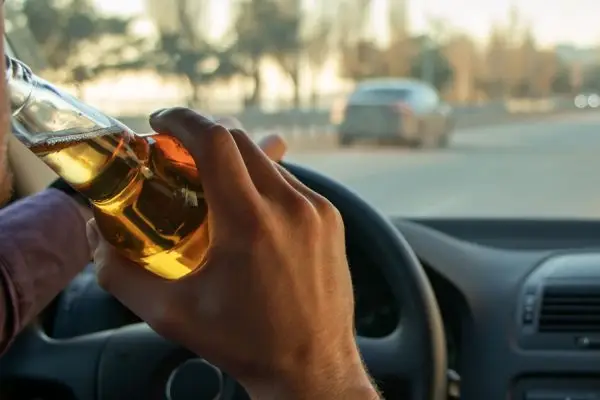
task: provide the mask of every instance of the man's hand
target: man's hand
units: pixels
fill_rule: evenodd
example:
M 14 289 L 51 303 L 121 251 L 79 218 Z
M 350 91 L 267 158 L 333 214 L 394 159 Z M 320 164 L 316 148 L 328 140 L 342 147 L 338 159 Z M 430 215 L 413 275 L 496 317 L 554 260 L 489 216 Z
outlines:
M 100 235 L 93 221 L 89 225 L 88 233 L 97 266 L 99 283 L 163 336 L 178 342 L 240 380 L 253 398 L 276 399 L 374 399 L 378 397 L 363 366 L 353 336 L 353 291 L 345 252 L 344 227 L 338 211 L 327 199 L 312 191 L 275 163 L 240 129 L 227 129 L 187 109 L 171 109 L 154 116 L 151 121 L 154 131 L 175 136 L 190 152 L 200 170 L 211 172 L 203 175 L 203 185 L 209 210 L 210 247 L 204 264 L 197 271 L 178 281 L 167 281 L 122 258 Z M 283 154 L 280 139 L 270 139 L 265 148 L 276 160 Z

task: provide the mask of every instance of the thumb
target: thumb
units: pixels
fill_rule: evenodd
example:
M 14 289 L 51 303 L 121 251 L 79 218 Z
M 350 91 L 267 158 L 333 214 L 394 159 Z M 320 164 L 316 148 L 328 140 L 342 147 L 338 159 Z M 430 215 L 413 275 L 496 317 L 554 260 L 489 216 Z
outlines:
M 120 255 L 116 249 L 103 238 L 97 226 L 95 219 L 88 221 L 87 230 L 88 238 L 96 267 L 98 281 L 100 286 L 117 298 L 120 302 L 141 318 L 149 322 L 157 318 L 156 313 L 161 309 L 161 305 L 167 303 L 165 300 L 170 288 L 169 282 L 151 273 L 139 265 Z
M 260 140 L 258 144 L 265 154 L 273 161 L 278 162 L 282 160 L 287 150 L 287 145 L 285 141 L 282 137 L 278 135 L 273 134 L 265 137 Z

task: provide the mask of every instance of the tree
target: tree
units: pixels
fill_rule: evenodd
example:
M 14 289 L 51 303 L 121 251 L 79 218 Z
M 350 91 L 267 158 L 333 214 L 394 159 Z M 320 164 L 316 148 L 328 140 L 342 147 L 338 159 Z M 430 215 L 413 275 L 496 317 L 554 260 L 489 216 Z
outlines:
M 371 4 L 371 0 L 343 0 L 340 5 L 335 24 L 333 27 L 333 41 L 340 50 L 339 71 L 341 76 L 355 81 L 376 75 L 380 67 L 382 55 L 380 51 L 375 44 L 364 38 L 364 28 L 367 20 L 368 10 Z
M 600 65 L 592 65 L 585 70 L 582 87 L 585 91 L 595 92 L 596 93 L 600 93 Z
M 154 51 L 147 54 L 145 64 L 151 65 L 165 76 L 183 77 L 189 88 L 188 105 L 192 107 L 198 106 L 203 102 L 202 89 L 220 79 L 227 80 L 236 74 L 238 69 L 233 67 L 230 57 L 231 53 L 217 43 L 212 42 L 204 29 L 201 18 L 208 13 L 207 2 L 197 0 L 149 1 L 147 3 L 148 11 L 154 21 L 159 34 L 159 38 Z
M 573 88 L 571 82 L 571 72 L 569 67 L 562 65 L 554 77 L 552 83 L 552 91 L 557 94 L 569 95 L 573 93 Z
M 339 46 L 345 46 L 352 45 L 364 40 L 364 32 L 369 13 L 368 11 L 372 0 L 340 0 L 339 9 L 333 28 L 334 38 Z
M 502 83 L 500 93 L 493 93 L 494 97 L 499 96 L 531 96 L 534 88 L 530 83 L 530 72 L 532 68 L 535 51 L 535 40 L 529 28 L 522 17 L 519 9 L 513 4 L 510 8 L 508 14 L 508 23 L 504 26 L 496 25 L 492 27 L 488 49 L 488 65 L 490 69 L 490 75 L 488 79 Z
M 335 47 L 332 42 L 333 35 L 333 26 L 334 22 L 331 18 L 322 15 L 317 18 L 303 18 L 303 38 L 302 42 L 303 52 L 306 57 L 311 73 L 311 103 L 313 107 L 317 107 L 318 95 L 317 78 L 328 60 L 332 49 Z
M 430 38 L 426 36 L 419 36 L 413 40 L 420 50 L 416 57 L 412 60 L 411 67 L 411 76 L 418 79 L 421 79 L 428 74 L 428 70 L 432 71 L 429 82 L 441 92 L 452 81 L 454 73 L 453 69 L 448 60 L 443 53 L 441 49 L 437 44 L 432 42 Z
M 392 41 L 384 51 L 385 53 L 385 60 L 387 71 L 386 75 L 392 77 L 401 77 L 410 75 L 412 66 L 411 60 L 415 58 L 420 50 L 412 38 L 400 36 L 398 38 Z
M 535 38 L 530 28 L 528 26 L 523 32 L 520 41 L 514 50 L 514 69 L 513 73 L 516 84 L 512 89 L 513 95 L 519 97 L 536 97 L 539 88 L 535 81 L 536 68 L 538 59 L 538 51 Z
M 535 95 L 540 96 L 551 96 L 553 93 L 553 88 L 556 77 L 562 74 L 562 66 L 556 53 L 552 50 L 537 50 L 535 56 L 533 70 L 530 76 L 530 80 L 534 88 Z
M 484 77 L 480 78 L 479 85 L 480 89 L 485 92 L 488 97 L 493 98 L 503 97 L 508 92 L 508 86 L 506 80 L 506 65 L 509 54 L 508 37 L 505 30 L 497 24 L 491 27 L 487 49 L 485 56 L 486 72 Z
M 349 78 L 355 81 L 359 81 L 365 79 L 386 76 L 388 71 L 387 56 L 388 55 L 386 49 L 382 49 L 372 42 L 367 40 L 363 40 L 351 45 L 342 48 L 341 71 L 344 77 Z
M 392 44 L 393 43 L 402 41 L 408 37 L 408 28 L 409 23 L 408 2 L 406 1 L 397 0 L 388 2 L 388 17 L 389 31 Z
M 246 101 L 246 105 L 253 106 L 259 105 L 262 86 L 261 65 L 265 58 L 269 57 L 275 59 L 283 70 L 288 74 L 295 86 L 295 102 L 299 102 L 299 94 L 298 90 L 299 72 L 298 58 L 301 48 L 299 33 L 300 16 L 295 8 L 289 9 L 289 4 L 276 0 L 249 0 L 240 4 L 239 13 L 236 19 L 235 26 L 236 41 L 230 50 L 231 58 L 231 64 L 246 76 L 251 77 L 254 83 L 254 88 L 252 93 Z
M 129 36 L 129 28 L 132 20 L 127 18 L 102 16 L 90 0 L 69 0 L 65 1 L 51 0 L 40 1 L 34 0 L 25 0 L 19 11 L 23 15 L 26 26 L 38 43 L 44 58 L 47 72 L 53 74 L 53 78 L 68 83 L 75 83 L 78 88 L 101 72 L 117 68 L 138 68 L 130 56 L 128 60 L 124 55 L 141 46 L 140 39 Z M 89 51 L 93 46 L 94 52 Z M 132 54 L 139 54 L 135 50 Z
M 534 97 L 538 95 L 540 90 L 539 85 L 535 82 L 536 70 L 538 66 L 538 51 L 535 38 L 530 27 L 521 21 L 517 12 L 513 10 L 508 30 L 507 45 L 504 56 L 504 73 L 507 93 L 511 96 L 516 97 Z
M 452 87 L 449 93 L 449 99 L 459 102 L 468 102 L 476 99 L 477 91 L 476 83 L 477 78 L 481 76 L 482 68 L 481 56 L 474 42 L 468 35 L 458 33 L 452 36 L 447 42 L 442 50 L 454 72 Z
M 298 109 L 300 105 L 300 96 L 301 62 L 303 51 L 305 46 L 302 28 L 302 17 L 300 0 L 275 0 L 276 11 L 272 16 L 273 18 L 268 23 L 262 22 L 266 33 L 277 35 L 272 37 L 274 50 L 271 55 L 276 60 L 283 72 L 287 74 L 292 83 L 294 92 L 293 101 L 293 106 Z

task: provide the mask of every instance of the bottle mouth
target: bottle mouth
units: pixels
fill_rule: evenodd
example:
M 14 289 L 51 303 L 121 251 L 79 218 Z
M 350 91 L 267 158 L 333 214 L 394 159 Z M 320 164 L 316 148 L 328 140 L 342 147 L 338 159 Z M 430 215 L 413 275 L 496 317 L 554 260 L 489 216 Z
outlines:
M 31 77 L 32 73 L 31 69 L 27 65 L 20 61 L 12 57 L 5 53 L 6 75 L 7 78 L 18 77 Z
M 12 114 L 14 116 L 20 112 L 22 108 L 28 101 L 33 91 L 35 84 L 35 79 L 32 70 L 24 63 L 5 54 L 5 78 L 7 81 Z

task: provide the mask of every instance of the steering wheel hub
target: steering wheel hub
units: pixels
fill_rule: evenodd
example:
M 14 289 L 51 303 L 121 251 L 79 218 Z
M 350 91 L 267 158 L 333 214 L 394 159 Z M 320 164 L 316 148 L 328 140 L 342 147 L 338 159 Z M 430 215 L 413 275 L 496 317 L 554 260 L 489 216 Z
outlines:
M 195 400 L 199 399 L 218 400 L 222 398 L 223 388 L 223 375 L 220 370 L 203 360 L 199 359 L 192 359 L 185 362 L 174 370 L 169 377 L 166 387 L 166 396 L 167 400 Z

